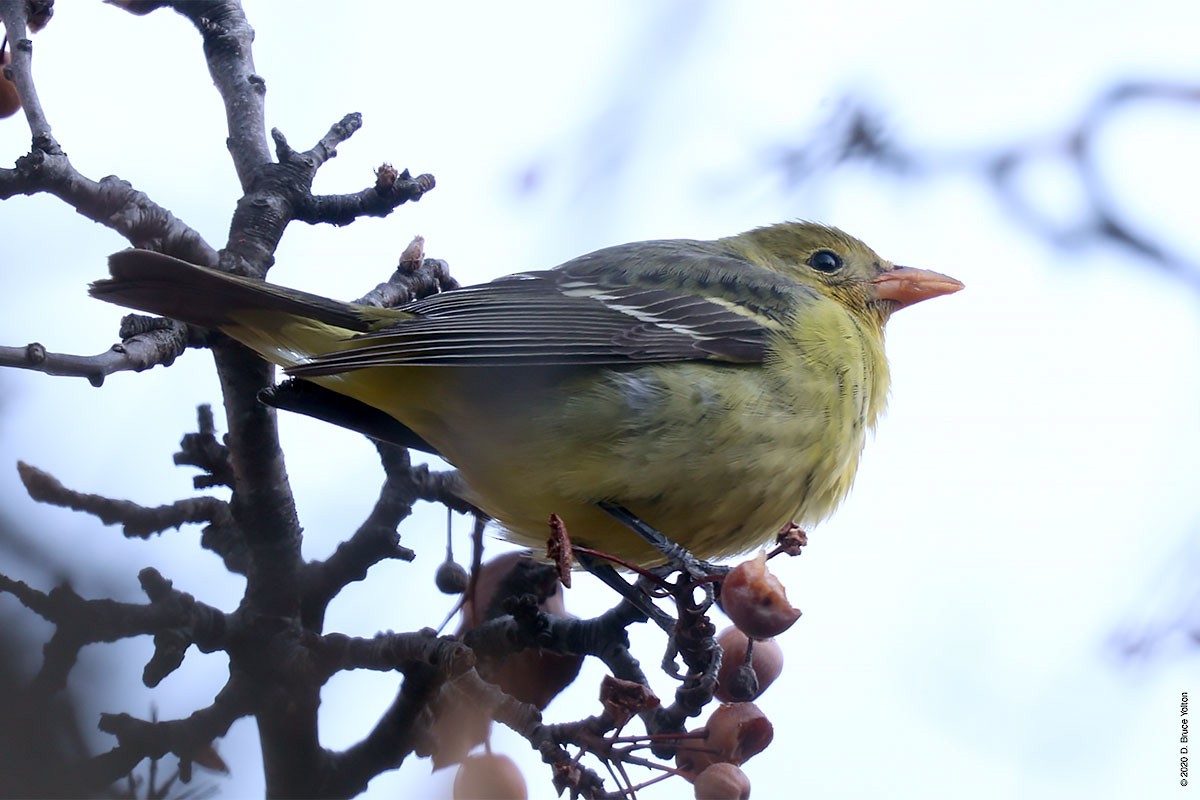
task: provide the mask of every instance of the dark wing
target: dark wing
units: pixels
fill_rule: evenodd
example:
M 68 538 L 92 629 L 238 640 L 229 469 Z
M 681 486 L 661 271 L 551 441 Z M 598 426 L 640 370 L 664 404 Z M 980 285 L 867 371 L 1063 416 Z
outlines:
M 401 307 L 415 317 L 354 337 L 349 348 L 314 357 L 310 362 L 288 370 L 294 376 L 309 377 L 379 366 L 613 365 L 665 361 L 706 360 L 731 363 L 754 363 L 763 360 L 771 331 L 780 328 L 798 302 L 798 295 L 811 295 L 810 289 L 735 255 L 714 242 L 668 241 L 623 245 L 582 256 L 551 270 L 512 275 L 489 283 L 434 295 Z

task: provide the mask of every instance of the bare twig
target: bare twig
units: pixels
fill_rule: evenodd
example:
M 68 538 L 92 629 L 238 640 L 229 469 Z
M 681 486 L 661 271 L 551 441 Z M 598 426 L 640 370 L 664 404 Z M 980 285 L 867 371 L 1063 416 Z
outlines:
M 174 464 L 195 466 L 205 471 L 205 475 L 196 476 L 193 480 L 194 488 L 201 489 L 217 486 L 225 486 L 233 489 L 235 485 L 228 447 L 216 439 L 216 428 L 211 406 L 204 403 L 197 408 L 197 432 L 185 434 L 180 444 L 180 451 L 173 456 Z
M 363 216 L 386 216 L 405 202 L 418 200 L 436 185 L 433 176 L 425 174 L 413 178 L 407 170 L 398 173 L 388 166 L 377 173 L 375 186 L 351 195 L 315 195 L 310 191 L 317 171 L 335 152 L 335 145 L 349 137 L 362 124 L 359 115 L 352 113 L 336 124 L 311 150 L 301 153 L 292 149 L 281 131 L 272 129 L 279 163 L 264 163 L 256 171 L 246 193 L 238 203 L 231 227 L 233 233 L 222 259 L 223 267 L 233 272 L 258 277 L 264 277 L 286 226 L 294 219 L 315 224 L 346 225 Z
M 87 644 L 147 634 L 156 635 L 156 649 L 142 677 L 152 686 L 178 665 L 188 644 L 194 643 L 207 652 L 223 646 L 227 623 L 223 613 L 175 589 L 153 569 L 145 569 L 138 576 L 150 602 L 144 605 L 84 599 L 67 586 L 60 586 L 47 594 L 33 589 L 22 582 L 0 575 L 0 591 L 10 593 L 33 612 L 56 625 L 56 631 L 45 647 L 43 665 L 29 690 L 36 695 L 47 697 L 62 688 L 81 648 Z
M 28 17 L 29 7 L 26 0 L 0 0 L 0 16 L 12 55 L 11 65 L 7 72 L 16 88 L 37 149 L 43 149 L 48 152 L 61 153 L 61 149 L 52 137 L 50 126 L 43 111 L 32 77 L 32 61 L 33 43 L 28 37 Z
M 119 743 L 117 747 L 84 763 L 80 768 L 81 785 L 97 789 L 105 787 L 129 772 L 144 758 L 156 759 L 172 752 L 186 762 L 210 745 L 215 739 L 225 735 L 236 720 L 251 713 L 256 703 L 253 689 L 241 680 L 232 677 L 210 706 L 203 708 L 180 720 L 153 721 L 141 720 L 126 714 L 102 714 L 99 725 L 100 729 L 115 736 Z
M 383 559 L 393 558 L 410 561 L 416 556 L 412 550 L 399 544 L 397 525 L 411 514 L 413 504 L 420 498 L 419 489 L 429 470 L 425 466 L 413 467 L 407 449 L 381 443 L 377 445 L 385 471 L 386 479 L 376 503 L 369 516 L 351 537 L 340 545 L 326 561 L 308 563 L 306 570 L 306 592 L 305 615 L 314 621 L 323 618 L 325 607 L 348 583 L 364 579 L 369 568 Z
M 353 194 L 333 195 L 313 195 L 296 210 L 296 219 L 313 224 L 323 223 L 344 226 L 363 216 L 386 217 L 400 205 L 409 201 L 417 201 L 436 184 L 433 175 L 423 174 L 413 177 L 405 170 L 386 184 L 377 181 L 376 185 Z
M 421 298 L 460 287 L 460 284 L 450 275 L 448 263 L 442 260 L 424 258 L 424 237 L 416 236 L 402 253 L 395 271 L 386 282 L 379 284 L 371 291 L 353 302 L 378 307 L 396 307 Z
M 22 0 L 0 0 L 0 15 L 13 48 L 13 61 L 8 70 L 19 93 L 32 136 L 31 152 L 18 159 L 14 169 L 0 169 L 0 201 L 18 194 L 50 193 L 62 200 L 82 215 L 119 233 L 136 246 L 165 252 L 196 263 L 211 264 L 216 263 L 216 253 L 195 231 L 127 182 L 113 176 L 94 181 L 77 171 L 52 135 L 50 124 L 37 95 L 32 73 L 32 42 L 26 38 L 26 3 Z
M 68 489 L 52 475 L 23 462 L 18 462 L 18 471 L 25 488 L 34 500 L 92 514 L 108 525 L 121 523 L 126 537 L 147 538 L 151 535 L 189 523 L 225 522 L 231 516 L 227 504 L 215 498 L 201 497 L 178 501 L 171 504 L 150 508 L 127 501 L 108 498 L 100 495 L 81 493 Z
M 318 676 L 323 682 L 339 671 L 358 669 L 407 672 L 423 667 L 435 668 L 448 677 L 457 676 L 472 668 L 475 662 L 474 656 L 469 647 L 452 637 L 437 637 L 430 628 L 410 633 L 381 633 L 370 639 L 351 637 L 340 634 L 325 634 L 315 646 L 319 665 Z
M 125 321 L 140 320 L 144 322 L 140 331 L 132 334 L 105 352 L 92 356 L 83 356 L 51 352 L 39 343 L 32 343 L 23 347 L 0 347 L 0 366 L 22 368 L 57 376 L 84 377 L 94 386 L 100 387 L 108 375 L 122 371 L 142 371 L 157 365 L 169 366 L 192 342 L 193 328 L 177 321 L 129 315 Z
M 364 739 L 342 752 L 329 755 L 321 789 L 322 796 L 349 797 L 364 791 L 370 779 L 384 771 L 398 767 L 411 753 L 428 754 L 431 748 L 430 735 L 432 717 L 430 705 L 445 684 L 445 671 L 428 666 L 415 665 L 406 671 L 404 681 L 392 704 Z M 310 787 L 309 794 L 317 794 L 316 787 Z

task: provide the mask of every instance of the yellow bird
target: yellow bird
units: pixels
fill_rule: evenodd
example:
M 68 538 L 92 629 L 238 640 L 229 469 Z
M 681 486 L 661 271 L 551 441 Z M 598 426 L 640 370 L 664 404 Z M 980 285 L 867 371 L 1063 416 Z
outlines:
M 894 310 L 963 288 L 958 280 L 930 271 L 894 266 L 849 234 L 819 224 L 791 221 L 713 241 L 671 240 L 623 244 L 581 256 L 552 269 L 517 274 L 435 295 L 391 309 L 344 303 L 138 250 L 125 250 L 110 257 L 111 277 L 90 287 L 97 298 L 223 331 L 297 378 L 335 392 L 349 408 L 321 416 L 438 454 L 459 470 L 467 488 L 464 499 L 498 520 L 511 540 L 544 547 L 550 513 L 562 516 L 574 541 L 644 565 L 662 557 L 599 505 L 621 506 L 701 558 L 718 560 L 766 543 L 788 521 L 811 525 L 832 513 L 851 487 L 865 439 L 885 406 L 889 383 L 882 328 Z

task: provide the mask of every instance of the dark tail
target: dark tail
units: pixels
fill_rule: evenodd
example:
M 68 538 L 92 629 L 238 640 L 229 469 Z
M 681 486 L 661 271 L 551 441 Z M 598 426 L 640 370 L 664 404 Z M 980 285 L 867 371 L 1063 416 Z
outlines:
M 220 328 L 229 322 L 229 312 L 241 310 L 269 310 L 311 319 L 352 331 L 366 331 L 370 329 L 369 319 L 362 313 L 366 308 L 189 263 L 157 252 L 131 249 L 112 254 L 108 261 L 111 278 L 95 281 L 89 288 L 90 295 L 108 302 L 210 328 Z

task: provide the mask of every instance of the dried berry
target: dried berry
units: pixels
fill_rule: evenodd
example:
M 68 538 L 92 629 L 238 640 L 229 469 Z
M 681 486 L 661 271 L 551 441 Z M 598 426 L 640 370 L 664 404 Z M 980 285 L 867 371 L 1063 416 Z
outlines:
M 554 616 L 568 617 L 555 567 L 535 560 L 526 552 L 513 552 L 502 555 L 483 564 L 472 597 L 465 598 L 460 636 L 493 618 L 506 614 L 515 602 L 535 602 L 538 609 Z M 576 679 L 584 657 L 528 647 L 514 652 L 481 655 L 476 665 L 478 674 L 516 699 L 544 709 L 558 694 Z M 460 761 L 467 752 L 485 739 L 492 718 L 488 710 L 470 703 L 454 702 L 440 709 L 430 735 L 438 742 L 431 753 L 435 769 Z
M 762 694 L 780 675 L 783 665 L 783 650 L 775 639 L 751 640 L 739 628 L 731 626 L 723 630 L 716 638 L 723 650 L 723 658 L 717 681 L 716 698 L 724 702 L 739 702 L 753 700 Z M 750 662 L 746 664 L 746 653 L 750 649 Z
M 528 552 L 516 552 L 502 555 L 482 565 L 475 596 L 464 605 L 464 632 L 503 612 L 508 598 L 531 595 L 536 598 L 540 609 L 555 616 L 569 617 L 554 566 L 534 560 Z M 583 657 L 528 648 L 497 660 L 490 660 L 477 666 L 483 676 L 517 699 L 545 708 L 553 698 L 575 679 L 582 665 Z
M 751 787 L 749 779 L 739 767 L 729 763 L 716 763 L 703 770 L 693 782 L 695 800 L 749 800 Z
M 801 612 L 789 603 L 783 585 L 767 568 L 765 553 L 735 566 L 726 576 L 721 587 L 721 606 L 732 622 L 748 636 L 755 639 L 766 639 L 778 635 L 789 628 L 800 617 Z
M 435 584 L 440 591 L 445 594 L 461 594 L 466 590 L 468 583 L 468 574 L 465 568 L 456 562 L 448 560 L 440 564 L 435 574 Z
M 14 83 L 4 77 L 4 69 L 11 63 L 11 51 L 6 48 L 0 58 L 0 118 L 10 117 L 21 108 L 21 101 Z
M 680 746 L 676 755 L 677 766 L 687 774 L 697 775 L 712 764 L 724 762 L 739 765 L 766 748 L 773 739 L 773 726 L 762 711 L 752 702 L 722 704 L 710 714 L 704 729 L 706 735 L 703 740 L 692 740 Z
M 456 774 L 453 786 L 453 799 L 458 800 L 527 800 L 528 794 L 526 783 L 520 771 L 512 760 L 506 756 L 488 753 L 468 757 L 463 761 Z

